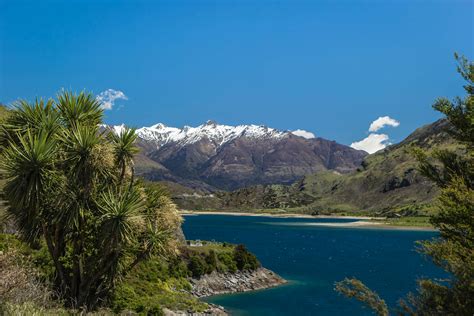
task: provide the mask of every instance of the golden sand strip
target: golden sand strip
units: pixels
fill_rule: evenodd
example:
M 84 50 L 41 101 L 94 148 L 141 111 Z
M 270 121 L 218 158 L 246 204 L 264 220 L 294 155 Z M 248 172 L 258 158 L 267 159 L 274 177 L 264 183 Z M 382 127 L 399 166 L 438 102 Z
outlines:
M 288 223 L 289 225 L 308 226 L 314 226 L 338 228 L 372 228 L 376 229 L 399 230 L 422 231 L 437 231 L 436 228 L 423 226 L 401 226 L 391 225 L 383 221 L 387 218 L 381 217 L 353 216 L 323 215 L 314 216 L 306 214 L 287 214 L 244 212 L 212 211 L 181 211 L 181 215 L 219 215 L 242 216 L 269 217 L 280 218 L 297 218 L 320 219 L 352 219 L 356 221 L 337 223 L 324 222 L 306 223 Z

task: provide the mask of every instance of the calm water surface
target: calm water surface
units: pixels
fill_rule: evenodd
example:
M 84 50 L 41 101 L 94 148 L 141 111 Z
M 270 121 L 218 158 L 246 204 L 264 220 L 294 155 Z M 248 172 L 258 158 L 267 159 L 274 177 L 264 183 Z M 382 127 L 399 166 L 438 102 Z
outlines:
M 259 259 L 264 266 L 276 272 L 289 281 L 288 285 L 266 290 L 238 294 L 215 296 L 207 301 L 224 306 L 233 315 L 371 315 L 371 312 L 360 304 L 341 297 L 333 290 L 335 282 L 346 277 L 357 277 L 382 296 L 391 307 L 396 307 L 397 300 L 408 292 L 415 289 L 415 279 L 422 277 L 444 277 L 441 271 L 415 251 L 417 240 L 429 239 L 436 236 L 436 232 L 376 229 L 344 228 L 333 228 L 310 226 L 304 226 L 305 223 L 318 222 L 342 222 L 348 220 L 304 219 L 217 215 L 186 215 L 183 228 L 187 238 L 245 244 Z

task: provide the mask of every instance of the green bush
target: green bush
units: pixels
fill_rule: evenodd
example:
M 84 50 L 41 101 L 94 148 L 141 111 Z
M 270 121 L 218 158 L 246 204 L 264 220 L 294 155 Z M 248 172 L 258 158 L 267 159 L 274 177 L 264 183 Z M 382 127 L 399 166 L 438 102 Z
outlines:
M 215 251 L 211 249 L 207 255 L 205 256 L 206 268 L 206 273 L 212 273 L 212 272 L 217 270 L 217 256 Z
M 226 271 L 233 273 L 237 271 L 237 266 L 235 261 L 234 260 L 232 253 L 227 252 L 223 252 L 218 254 L 218 258 L 221 264 L 219 267 L 223 267 L 223 269 L 221 269 L 221 272 L 228 272 Z
M 236 247 L 231 244 L 224 244 L 207 242 L 205 246 L 182 248 L 180 256 L 165 259 L 161 257 L 154 257 L 138 264 L 118 285 L 109 302 L 110 307 L 116 314 L 125 311 L 132 311 L 142 315 L 162 315 L 162 309 L 167 308 L 174 310 L 191 310 L 195 312 L 202 312 L 207 308 L 207 304 L 193 297 L 189 292 L 192 288 L 187 278 L 191 276 L 196 278 L 214 271 L 234 273 L 239 270 L 252 270 L 259 266 L 258 260 L 241 245 Z M 41 278 L 52 280 L 53 269 L 51 260 L 44 244 L 40 242 L 34 249 L 22 242 L 15 235 L 0 234 L 0 251 L 15 250 L 24 255 L 38 268 Z M 11 306 L 7 308 L 20 308 L 19 306 Z M 21 308 L 31 308 L 25 305 Z
M 241 245 L 236 246 L 234 250 L 234 260 L 236 263 L 238 269 L 241 270 L 254 270 L 260 267 L 260 264 L 256 257 L 256 256 L 249 252 L 243 244 L 239 244 Z
M 192 255 L 190 259 L 188 264 L 188 268 L 190 271 L 192 275 L 192 277 L 197 278 L 201 276 L 202 275 L 206 274 L 207 270 L 207 265 L 200 255 Z
M 0 233 L 0 251 L 5 252 L 9 250 L 16 250 L 22 255 L 27 256 L 34 265 L 38 270 L 41 280 L 46 281 L 52 281 L 54 276 L 54 265 L 51 258 L 48 253 L 46 245 L 42 242 L 38 243 L 34 249 L 26 244 L 26 243 L 19 240 L 19 238 L 14 235 L 10 234 L 6 234 Z
M 172 259 L 168 262 L 161 258 L 153 258 L 138 264 L 122 282 L 117 287 L 111 301 L 111 307 L 116 314 L 127 310 L 136 312 L 142 315 L 162 315 L 162 309 L 167 308 L 174 310 L 190 310 L 196 312 L 202 312 L 207 308 L 207 304 L 200 301 L 187 292 L 182 292 L 191 290 L 191 286 L 187 278 L 189 271 L 186 266 L 186 261 L 181 258 L 176 258 Z M 172 275 L 185 275 L 176 277 Z
M 190 274 L 186 262 L 181 258 L 180 257 L 176 257 L 176 258 L 171 259 L 168 264 L 168 272 L 171 277 L 178 278 L 185 278 L 189 276 Z

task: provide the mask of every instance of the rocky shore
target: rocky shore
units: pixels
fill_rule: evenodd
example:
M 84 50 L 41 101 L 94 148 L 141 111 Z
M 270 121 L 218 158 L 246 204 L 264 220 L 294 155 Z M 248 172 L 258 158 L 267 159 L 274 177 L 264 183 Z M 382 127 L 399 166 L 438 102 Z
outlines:
M 243 292 L 269 288 L 284 284 L 288 282 L 268 269 L 260 268 L 253 271 L 241 271 L 234 273 L 222 273 L 214 272 L 210 274 L 204 275 L 198 279 L 191 279 L 190 281 L 192 288 L 191 293 L 197 297 L 205 297 L 220 294 Z
M 227 316 L 228 314 L 224 309 L 223 307 L 212 304 L 210 304 L 210 306 L 207 310 L 203 312 L 181 311 L 174 311 L 167 309 L 163 309 L 163 312 L 165 316 Z
M 214 272 L 202 276 L 198 279 L 190 279 L 192 289 L 190 293 L 198 298 L 221 294 L 244 292 L 275 287 L 288 282 L 272 271 L 261 267 L 253 271 L 241 271 L 234 273 L 222 273 Z M 165 316 L 226 316 L 228 314 L 223 307 L 213 304 L 209 304 L 209 308 L 205 311 L 200 313 L 189 311 L 174 311 L 167 309 L 163 310 Z

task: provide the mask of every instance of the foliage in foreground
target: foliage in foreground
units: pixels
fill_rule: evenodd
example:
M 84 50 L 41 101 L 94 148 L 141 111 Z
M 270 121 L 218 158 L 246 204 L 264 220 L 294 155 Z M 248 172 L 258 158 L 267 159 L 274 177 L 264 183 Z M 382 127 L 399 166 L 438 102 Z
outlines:
M 18 304 L 29 303 L 44 306 L 52 306 L 51 298 L 52 294 L 46 282 L 42 282 L 39 271 L 29 260 L 30 258 L 21 253 L 17 248 L 5 250 L 0 252 L 0 305 L 3 306 L 7 302 L 11 304 Z
M 1 170 L 7 180 L 4 189 L 8 214 L 15 222 L 23 239 L 34 247 L 44 242 L 54 266 L 53 288 L 55 292 L 67 307 L 93 309 L 108 301 L 118 282 L 124 277 L 139 263 L 157 254 L 167 254 L 176 251 L 175 231 L 179 228 L 181 219 L 170 199 L 155 190 L 145 187 L 134 180 L 133 157 L 137 150 L 134 144 L 136 137 L 134 130 L 125 129 L 118 134 L 100 130 L 103 113 L 100 103 L 90 94 L 62 92 L 55 100 L 38 100 L 33 104 L 23 101 L 18 102 L 1 126 L 0 135 L 1 157 Z
M 431 258 L 435 264 L 449 273 L 451 277 L 444 282 L 426 279 L 418 280 L 418 292 L 414 294 L 410 293 L 406 299 L 400 301 L 401 313 L 412 315 L 474 315 L 474 309 L 474 63 L 456 55 L 459 64 L 458 71 L 467 83 L 464 87 L 468 95 L 464 99 L 456 98 L 454 102 L 444 99 L 439 99 L 433 106 L 436 110 L 444 114 L 450 123 L 452 136 L 466 147 L 463 153 L 447 150 L 439 150 L 430 156 L 418 148 L 416 152 L 422 174 L 432 180 L 441 190 L 441 194 L 438 200 L 438 213 L 431 218 L 432 225 L 439 229 L 441 237 L 433 240 L 420 242 L 420 251 Z M 380 315 L 385 315 L 378 306 L 372 304 L 374 294 L 357 279 L 347 279 L 336 284 L 336 290 L 349 297 L 355 297 L 369 305 Z M 358 284 L 364 287 L 364 292 L 369 294 L 362 296 L 349 295 L 353 284 Z
M 159 314 L 163 307 L 173 310 L 182 310 L 198 312 L 202 312 L 207 308 L 207 304 L 198 300 L 187 292 L 190 290 L 191 286 L 187 279 L 188 274 L 190 273 L 185 262 L 178 257 L 170 261 L 166 261 L 161 259 L 149 260 L 140 263 L 134 269 L 118 286 L 113 296 L 111 303 L 111 307 L 115 313 L 125 310 L 129 310 L 146 314 Z
M 127 313 L 134 313 L 150 315 L 161 315 L 163 308 L 196 312 L 204 312 L 209 306 L 190 294 L 191 286 L 188 277 L 194 277 L 198 278 L 202 275 L 214 272 L 237 272 L 237 262 L 247 262 L 243 265 L 239 264 L 242 269 L 257 269 L 260 265 L 255 257 L 243 245 L 237 246 L 231 244 L 202 241 L 203 246 L 181 246 L 179 256 L 167 257 L 155 257 L 138 263 L 117 285 L 106 309 L 100 309 L 96 314 Z M 55 269 L 47 251 L 47 247 L 43 244 L 34 249 L 18 239 L 15 235 L 7 234 L 0 234 L 0 294 L 2 301 L 0 314 L 11 315 L 59 315 L 73 313 L 74 310 L 60 308 L 60 304 L 54 299 L 48 281 Z M 200 268 L 196 271 L 193 261 L 200 261 Z
M 67 310 L 60 308 L 46 308 L 42 306 L 35 304 L 31 302 L 27 302 L 19 304 L 15 304 L 7 302 L 0 305 L 0 314 L 5 315 L 17 315 L 40 316 L 63 316 L 72 315 Z
M 378 294 L 371 290 L 360 281 L 356 279 L 350 279 L 346 278 L 343 281 L 336 283 L 335 289 L 344 295 L 349 298 L 354 298 L 365 303 L 379 315 L 382 316 L 388 316 L 388 308 L 384 300 L 379 297 Z
M 236 245 L 204 242 L 202 247 L 183 247 L 180 252 L 180 256 L 168 260 L 158 259 L 148 260 L 141 263 L 124 279 L 115 292 L 112 302 L 112 307 L 115 312 L 130 310 L 142 313 L 154 314 L 163 307 L 175 310 L 183 310 L 197 312 L 202 312 L 208 308 L 207 304 L 198 300 L 187 292 L 191 290 L 191 285 L 188 280 L 189 277 L 198 278 L 203 275 L 215 272 L 235 272 L 239 270 L 254 270 L 261 266 L 254 255 L 249 252 L 243 245 Z

